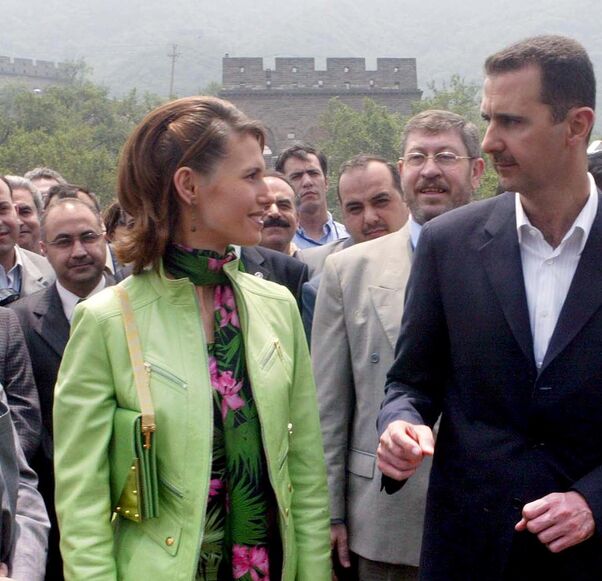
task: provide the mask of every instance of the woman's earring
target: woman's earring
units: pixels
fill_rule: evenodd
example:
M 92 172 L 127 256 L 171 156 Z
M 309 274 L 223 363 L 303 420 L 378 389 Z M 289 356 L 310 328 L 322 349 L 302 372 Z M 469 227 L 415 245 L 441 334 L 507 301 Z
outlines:
M 190 231 L 192 232 L 196 232 L 197 228 L 196 223 L 196 213 L 194 209 L 196 205 L 196 195 L 193 194 L 191 197 L 191 205 L 193 209 L 192 215 L 191 218 L 191 222 Z

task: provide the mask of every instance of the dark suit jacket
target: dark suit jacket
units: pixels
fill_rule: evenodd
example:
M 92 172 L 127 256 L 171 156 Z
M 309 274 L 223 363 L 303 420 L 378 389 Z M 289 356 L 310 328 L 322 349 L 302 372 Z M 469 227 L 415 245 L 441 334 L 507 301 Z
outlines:
M 296 299 L 299 306 L 301 306 L 301 293 L 303 284 L 308 280 L 308 275 L 307 266 L 300 261 L 285 254 L 259 246 L 253 247 L 241 247 L 241 260 L 244 266 L 246 272 L 286 286 L 291 292 Z
M 388 375 L 385 400 L 379 418 L 379 432 L 396 419 L 432 425 L 442 412 L 428 496 L 421 566 L 423 579 L 453 581 L 501 579 L 507 567 L 524 572 L 526 579 L 600 579 L 602 575 L 602 246 L 602 200 L 541 368 L 536 369 L 516 226 L 513 193 L 504 195 L 452 211 L 428 223 L 422 232 L 406 294 L 406 304 L 394 364 Z M 551 492 L 580 491 L 593 511 L 597 533 L 589 540 L 554 556 L 530 533 L 513 533 L 524 505 Z
M 13 421 L 17 430 L 22 448 L 29 463 L 40 446 L 42 426 L 40 412 L 40 403 L 32 370 L 27 346 L 16 315 L 7 308 L 0 307 L 0 383 L 4 386 Z

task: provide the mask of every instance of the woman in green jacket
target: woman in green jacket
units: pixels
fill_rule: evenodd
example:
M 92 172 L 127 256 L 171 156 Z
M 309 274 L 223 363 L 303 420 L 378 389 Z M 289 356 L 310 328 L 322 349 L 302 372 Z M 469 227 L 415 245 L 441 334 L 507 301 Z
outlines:
M 171 102 L 150 113 L 130 137 L 123 151 L 119 171 L 119 201 L 135 222 L 117 249 L 121 261 L 132 265 L 134 274 L 122 283 L 132 306 L 156 416 L 156 429 L 152 442 L 157 458 L 158 488 L 158 516 L 137 522 L 113 514 L 115 499 L 111 500 L 112 456 L 123 444 L 112 436 L 116 409 L 140 410 L 120 305 L 115 289 L 108 289 L 78 307 L 58 378 L 54 403 L 56 504 L 61 533 L 61 548 L 67 580 L 160 580 L 325 581 L 330 579 L 329 523 L 326 478 L 315 393 L 307 347 L 295 301 L 286 288 L 245 274 L 230 244 L 249 246 L 259 243 L 263 212 L 272 201 L 264 181 L 263 130 L 228 102 L 208 97 L 192 97 Z

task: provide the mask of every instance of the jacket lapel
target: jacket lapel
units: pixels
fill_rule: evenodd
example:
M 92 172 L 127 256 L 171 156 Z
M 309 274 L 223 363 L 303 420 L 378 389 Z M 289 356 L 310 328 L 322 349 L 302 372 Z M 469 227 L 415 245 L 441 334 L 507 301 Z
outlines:
M 598 196 L 598 210 L 572 281 L 542 365 L 541 372 L 570 343 L 591 317 L 602 305 L 602 263 L 600 259 L 600 254 L 602 250 L 602 196 Z
M 272 280 L 270 271 L 263 266 L 264 258 L 254 247 L 243 247 L 241 250 L 241 261 L 242 261 L 246 272 L 253 275 L 266 280 Z
M 41 294 L 40 299 L 33 310 L 36 320 L 36 324 L 33 328 L 47 344 L 61 357 L 69 337 L 70 327 L 64 313 L 61 301 L 56 288 L 56 284 L 54 284 Z
M 389 251 L 383 252 L 381 247 L 381 256 L 387 256 L 386 267 L 374 278 L 375 284 L 368 286 L 369 296 L 385 333 L 394 350 L 397 341 L 403 312 L 405 288 L 409 274 L 413 254 L 411 248 L 408 223 L 399 232 L 390 236 Z M 382 266 L 381 260 L 376 256 L 376 262 Z
M 533 343 L 528 310 L 516 224 L 514 204 L 514 194 L 504 194 L 494 208 L 485 226 L 485 235 L 487 239 L 480 249 L 484 267 L 489 278 L 493 291 L 497 297 L 505 317 L 516 340 L 527 359 L 533 363 Z

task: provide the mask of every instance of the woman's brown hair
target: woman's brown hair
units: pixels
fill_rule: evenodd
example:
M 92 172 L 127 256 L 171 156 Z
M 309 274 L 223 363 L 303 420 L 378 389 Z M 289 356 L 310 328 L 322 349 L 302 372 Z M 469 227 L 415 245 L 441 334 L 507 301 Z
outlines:
M 140 273 L 145 267 L 150 265 L 156 268 L 168 242 L 173 238 L 179 220 L 179 209 L 173 178 L 178 168 L 186 166 L 204 175 L 210 175 L 219 161 L 226 157 L 228 139 L 231 133 L 249 133 L 255 136 L 263 149 L 265 141 L 264 129 L 259 122 L 251 120 L 243 113 L 227 101 L 212 97 L 197 96 L 179 99 L 163 105 L 149 113 L 131 135 L 122 150 L 118 171 L 118 198 L 122 208 L 133 217 L 134 225 L 115 246 L 118 258 L 125 264 L 132 264 L 134 274 Z

